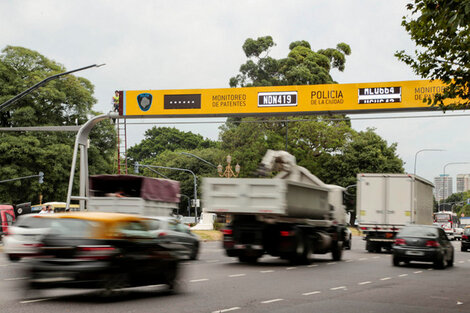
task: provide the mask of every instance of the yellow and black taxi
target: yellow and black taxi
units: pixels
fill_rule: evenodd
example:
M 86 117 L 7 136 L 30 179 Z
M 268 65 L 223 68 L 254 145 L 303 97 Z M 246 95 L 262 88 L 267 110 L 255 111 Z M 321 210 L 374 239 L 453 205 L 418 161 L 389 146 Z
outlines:
M 174 290 L 178 271 L 178 256 L 170 249 L 162 245 L 156 236 L 148 231 L 148 224 L 145 218 L 135 215 L 115 213 L 91 212 L 72 212 L 70 213 L 54 214 L 54 218 L 50 225 L 50 229 L 43 239 L 38 258 L 30 259 L 28 287 L 32 289 L 53 288 L 97 288 L 110 291 L 123 288 L 159 284 L 167 284 L 170 290 Z

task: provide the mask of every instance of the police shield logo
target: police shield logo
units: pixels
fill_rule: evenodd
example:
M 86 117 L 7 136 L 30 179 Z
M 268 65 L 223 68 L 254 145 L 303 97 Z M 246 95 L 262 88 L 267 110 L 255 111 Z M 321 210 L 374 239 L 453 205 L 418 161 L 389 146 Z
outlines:
M 152 95 L 148 93 L 142 93 L 137 96 L 137 101 L 140 108 L 144 112 L 149 110 L 151 106 L 152 102 Z

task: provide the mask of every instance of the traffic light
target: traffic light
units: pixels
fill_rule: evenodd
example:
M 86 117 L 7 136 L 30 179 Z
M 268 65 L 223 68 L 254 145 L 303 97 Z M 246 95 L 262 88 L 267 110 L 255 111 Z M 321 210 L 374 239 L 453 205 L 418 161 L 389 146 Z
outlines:
M 39 182 L 41 185 L 44 181 L 44 173 L 41 171 L 40 170 L 38 177 L 39 175 Z

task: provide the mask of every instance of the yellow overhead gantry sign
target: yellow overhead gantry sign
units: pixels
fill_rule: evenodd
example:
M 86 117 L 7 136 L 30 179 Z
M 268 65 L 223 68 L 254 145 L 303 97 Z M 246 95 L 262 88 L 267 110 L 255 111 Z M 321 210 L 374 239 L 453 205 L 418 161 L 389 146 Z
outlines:
M 414 81 L 405 81 L 370 83 L 283 86 L 209 89 L 162 90 L 147 90 L 121 91 L 119 114 L 126 117 L 204 117 L 245 116 L 285 114 L 291 115 L 304 114 L 345 113 L 351 114 L 356 113 L 414 111 L 431 110 L 430 106 L 422 101 L 426 98 L 431 98 L 437 93 L 441 93 L 445 85 L 440 81 L 418 80 Z

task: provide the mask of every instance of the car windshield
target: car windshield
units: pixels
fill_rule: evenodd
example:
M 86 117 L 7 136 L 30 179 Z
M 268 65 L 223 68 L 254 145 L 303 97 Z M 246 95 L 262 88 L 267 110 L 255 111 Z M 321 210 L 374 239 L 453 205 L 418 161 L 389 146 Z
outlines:
M 470 228 L 465 228 L 464 233 L 466 235 L 470 235 Z
M 90 221 L 86 220 L 75 219 L 69 218 L 65 218 L 61 219 L 52 219 L 51 228 L 51 233 L 57 235 L 65 237 L 80 238 L 87 238 L 91 236 L 93 228 L 97 226 L 97 222 Z
M 421 237 L 437 237 L 438 235 L 438 230 L 437 228 L 429 227 L 404 227 L 400 232 L 398 236 L 402 236 Z
M 29 216 L 23 215 L 25 216 L 19 216 L 15 224 L 14 225 L 18 227 L 27 228 L 46 228 L 50 227 L 52 220 L 53 219 L 41 217 Z

